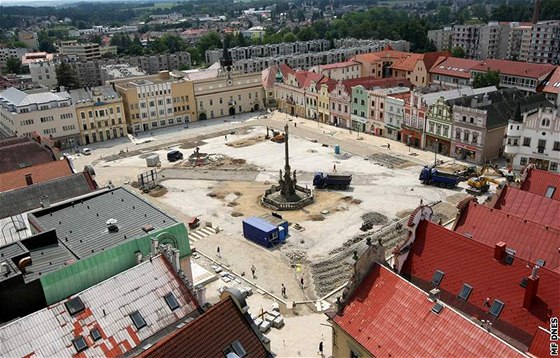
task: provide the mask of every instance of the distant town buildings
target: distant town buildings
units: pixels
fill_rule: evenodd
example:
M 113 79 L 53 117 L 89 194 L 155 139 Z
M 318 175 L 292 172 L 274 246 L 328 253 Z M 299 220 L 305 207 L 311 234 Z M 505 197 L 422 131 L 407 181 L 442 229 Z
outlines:
M 459 47 L 465 51 L 466 58 L 479 60 L 490 59 L 503 59 L 527 62 L 556 64 L 560 63 L 559 51 L 560 41 L 560 20 L 550 20 L 534 23 L 506 22 L 490 22 L 486 24 L 456 25 L 442 29 L 428 31 L 428 37 L 434 44 L 439 51 Z

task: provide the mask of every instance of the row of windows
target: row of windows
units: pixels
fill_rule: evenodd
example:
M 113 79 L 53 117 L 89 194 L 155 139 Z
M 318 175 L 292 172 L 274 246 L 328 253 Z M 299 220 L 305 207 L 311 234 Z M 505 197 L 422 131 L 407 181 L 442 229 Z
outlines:
M 558 171 L 558 162 L 551 161 L 549 164 L 549 168 L 547 168 L 551 171 Z M 521 157 L 520 160 L 520 165 L 523 166 L 527 165 L 529 162 L 529 158 L 525 157 Z
M 41 123 L 50 122 L 50 121 L 54 121 L 54 120 L 53 116 L 48 116 L 46 117 L 41 117 L 40 119 Z
M 252 93 L 248 93 L 248 99 L 253 99 L 253 95 Z M 241 101 L 242 99 L 242 94 L 238 94 L 237 99 L 238 97 L 238 101 Z M 211 107 L 214 103 L 214 100 L 212 99 L 209 100 L 209 104 Z M 257 99 L 259 98 L 258 92 L 256 92 L 254 93 L 255 99 Z M 230 96 L 229 103 L 227 104 L 231 104 L 232 101 L 233 103 L 233 96 Z M 219 98 L 218 102 L 220 103 L 218 104 L 223 104 L 223 98 Z M 200 107 L 203 107 L 204 105 L 204 101 L 200 101 L 199 103 Z
M 63 114 L 59 117 L 61 117 L 61 119 L 71 119 L 73 118 L 73 114 L 71 113 L 65 113 L 67 114 Z
M 94 111 L 88 111 L 88 118 L 93 118 L 95 113 L 95 117 L 101 117 L 114 114 L 114 109 L 111 107 L 107 109 L 102 109 Z M 86 119 L 85 112 L 81 112 L 80 115 L 82 119 Z M 121 113 L 121 109 L 119 105 L 116 108 L 116 113 Z
M 72 125 L 63 126 L 63 131 L 68 131 L 77 129 L 74 127 L 76 126 L 72 124 Z
M 170 94 L 172 90 L 168 89 L 164 89 L 166 90 L 152 91 L 148 92 L 138 93 L 138 98 L 143 98 L 157 96 L 158 94 L 161 95 Z

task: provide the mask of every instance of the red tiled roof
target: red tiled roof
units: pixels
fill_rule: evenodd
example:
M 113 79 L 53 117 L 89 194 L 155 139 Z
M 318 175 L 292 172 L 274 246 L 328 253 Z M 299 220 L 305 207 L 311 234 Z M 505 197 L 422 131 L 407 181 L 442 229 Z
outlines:
M 324 65 L 320 65 L 319 67 L 321 71 L 326 70 L 334 69 L 339 68 L 344 68 L 350 66 L 357 65 L 359 64 L 355 61 L 351 60 L 347 61 L 330 64 Z
M 341 82 L 345 87 L 347 92 L 351 94 L 351 88 L 358 85 L 362 85 L 367 89 L 371 89 L 375 87 L 387 88 L 400 86 L 405 87 L 410 87 L 411 85 L 409 79 L 392 77 L 388 78 L 366 77 L 361 78 L 351 79 L 343 81 Z
M 477 71 L 486 72 L 490 70 L 500 71 L 501 74 L 538 79 L 549 74 L 555 70 L 556 66 L 549 64 L 542 64 L 512 61 L 491 59 L 487 59 L 480 62 L 470 70 Z
M 559 94 L 560 92 L 560 67 L 557 67 L 555 71 L 553 72 L 545 83 L 543 88 L 542 89 L 543 92 L 550 93 Z
M 236 340 L 240 342 L 247 353 L 248 358 L 269 357 L 268 353 L 263 345 L 230 296 L 217 303 L 199 317 L 173 333 L 142 353 L 139 357 L 190 357 L 205 358 L 224 357 L 223 350 Z
M 465 78 L 467 79 L 470 78 L 470 70 L 480 63 L 480 61 L 460 58 L 453 57 L 449 57 L 441 62 L 439 58 L 429 71 L 432 74 L 436 74 L 454 77 Z
M 31 174 L 33 183 L 39 183 L 66 176 L 73 174 L 68 160 L 59 160 L 40 164 L 13 171 L 0 174 L 0 192 L 21 188 L 27 186 L 26 175 Z
M 375 264 L 360 285 L 344 309 L 342 316 L 336 315 L 333 320 L 346 332 L 375 357 L 500 357 L 521 356 L 521 354 L 483 329 L 446 306 L 438 315 L 430 311 L 435 304 L 427 298 L 427 294 L 383 266 Z
M 560 200 L 560 174 L 556 174 L 551 172 L 537 169 L 533 168 L 528 168 L 529 171 L 526 177 L 521 186 L 521 190 L 530 192 L 544 197 L 549 186 L 552 186 L 556 188 L 552 196 L 552 200 Z
M 308 88 L 313 80 L 316 84 L 317 83 L 324 77 L 322 74 L 309 71 L 296 71 L 295 74 L 298 84 L 299 88 Z
M 494 206 L 495 209 L 526 219 L 545 226 L 560 230 L 560 201 L 554 200 L 509 186 L 505 186 Z
M 413 71 L 416 65 L 417 61 L 422 60 L 423 56 L 422 54 L 411 53 L 406 57 L 400 60 L 401 61 L 396 61 L 391 67 L 391 68 L 399 70 L 409 71 Z
M 353 60 L 360 62 L 371 63 L 376 62 L 382 59 L 386 59 L 395 60 L 401 59 L 406 57 L 411 53 L 407 52 L 395 51 L 390 47 L 385 47 L 385 49 L 381 51 L 369 53 L 361 54 L 354 56 Z
M 534 264 L 538 258 L 546 260 L 546 267 L 551 270 L 560 270 L 560 258 L 558 252 L 560 245 L 560 231 L 527 220 L 506 212 L 486 207 L 471 201 L 458 218 L 454 231 L 465 236 L 472 236 L 473 240 L 493 247 L 499 242 L 506 242 L 507 247 L 516 250 L 515 256 Z
M 551 357 L 550 353 L 551 333 L 547 330 L 541 327 L 539 327 L 536 331 L 532 342 L 527 352 L 536 357 L 543 358 L 547 357 Z
M 522 278 L 530 276 L 531 270 L 527 261 L 516 257 L 510 266 L 494 258 L 494 248 L 430 222 L 422 221 L 417 227 L 415 240 L 411 246 L 411 251 L 400 273 L 411 277 L 412 282 L 427 290 L 432 289 L 430 282 L 436 270 L 442 270 L 445 274 L 439 286 L 441 299 L 471 316 L 492 321 L 492 330 L 497 330 L 528 347 L 538 326 L 548 327 L 550 317 L 560 314 L 560 275 L 543 267 L 538 271 L 539 283 L 536 296 L 529 310 L 523 308 L 525 289 L 520 286 Z M 489 309 L 483 304 L 486 298 L 502 300 L 505 304 L 498 318 L 488 315 Z M 466 303 L 457 297 L 464 283 L 469 284 L 473 289 Z

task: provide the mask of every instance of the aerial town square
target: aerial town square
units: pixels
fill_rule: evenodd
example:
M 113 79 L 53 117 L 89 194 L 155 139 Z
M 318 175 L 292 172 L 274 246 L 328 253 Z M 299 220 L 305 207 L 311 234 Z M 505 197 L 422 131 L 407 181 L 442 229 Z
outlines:
M 558 357 L 558 319 L 560 308 L 560 141 L 560 3 L 556 0 L 482 2 L 477 0 L 421 1 L 290 1 L 88 2 L 28 0 L 0 3 L 0 357 L 373 357 Z

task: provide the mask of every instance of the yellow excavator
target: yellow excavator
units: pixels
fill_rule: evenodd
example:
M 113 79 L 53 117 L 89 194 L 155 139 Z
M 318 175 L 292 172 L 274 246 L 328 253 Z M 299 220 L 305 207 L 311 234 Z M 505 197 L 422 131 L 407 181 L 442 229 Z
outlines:
M 479 195 L 488 191 L 490 187 L 490 183 L 493 183 L 497 185 L 502 185 L 501 182 L 493 178 L 485 176 L 481 176 L 477 177 L 470 178 L 467 182 L 469 188 L 466 189 L 467 192 L 473 195 Z

